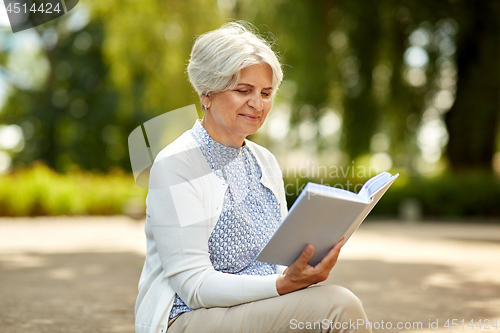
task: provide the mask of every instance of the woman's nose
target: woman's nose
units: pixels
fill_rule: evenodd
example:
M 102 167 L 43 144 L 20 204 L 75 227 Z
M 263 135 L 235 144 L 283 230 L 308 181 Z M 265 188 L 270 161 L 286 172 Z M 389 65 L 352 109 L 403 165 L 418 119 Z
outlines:
M 253 94 L 252 95 L 249 101 L 248 100 L 248 105 L 258 111 L 262 111 L 263 109 L 263 101 L 262 97 L 259 92 Z

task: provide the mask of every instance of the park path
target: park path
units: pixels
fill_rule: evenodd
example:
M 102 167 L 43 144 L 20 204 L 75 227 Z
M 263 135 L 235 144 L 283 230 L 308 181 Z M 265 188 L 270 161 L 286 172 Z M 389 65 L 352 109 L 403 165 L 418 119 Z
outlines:
M 500 332 L 490 326 L 495 319 L 500 326 L 500 221 L 486 223 L 476 222 L 460 223 L 452 222 L 407 224 L 395 221 L 366 221 L 343 248 L 340 259 L 326 282 L 342 285 L 350 289 L 362 300 L 375 332 L 480 332 L 485 333 Z M 37 333 L 101 333 L 134 333 L 134 304 L 137 293 L 137 284 L 144 260 L 145 248 L 143 221 L 136 221 L 124 216 L 108 217 L 4 218 L 0 219 L 0 333 L 24 332 Z M 457 329 L 443 327 L 448 319 L 457 319 Z M 469 328 L 470 320 L 476 326 L 481 318 L 483 327 Z M 486 318 L 491 323 L 488 331 L 484 325 Z M 396 329 L 399 322 L 409 329 Z

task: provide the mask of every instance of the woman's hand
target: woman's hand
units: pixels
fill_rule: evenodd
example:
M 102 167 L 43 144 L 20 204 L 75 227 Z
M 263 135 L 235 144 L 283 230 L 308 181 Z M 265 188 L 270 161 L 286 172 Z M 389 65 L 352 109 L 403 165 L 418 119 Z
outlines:
M 314 249 L 313 245 L 309 244 L 305 247 L 303 251 L 297 260 L 293 264 L 286 268 L 282 275 L 278 276 L 276 283 L 278 294 L 283 295 L 298 290 L 302 289 L 316 283 L 318 283 L 327 279 L 331 270 L 336 263 L 340 250 L 344 244 L 344 239 L 343 237 L 315 267 L 306 264 L 314 254 Z

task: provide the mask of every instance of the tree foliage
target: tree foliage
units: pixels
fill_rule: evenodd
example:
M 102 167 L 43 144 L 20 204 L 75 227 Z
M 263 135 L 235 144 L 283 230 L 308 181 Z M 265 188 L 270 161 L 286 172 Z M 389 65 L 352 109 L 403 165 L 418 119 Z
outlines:
M 395 166 L 412 170 L 420 154 L 418 142 L 425 139 L 424 125 L 431 120 L 446 127 L 448 135 L 446 154 L 451 171 L 465 171 L 478 168 L 490 172 L 492 156 L 496 151 L 495 139 L 498 135 L 500 90 L 499 1 L 450 0 L 430 1 L 402 0 L 317 1 L 291 0 L 270 1 L 264 0 L 137 1 L 133 2 L 91 0 L 84 3 L 91 11 L 91 22 L 79 29 L 69 29 L 67 16 L 35 28 L 45 46 L 42 52 L 50 65 L 45 84 L 36 89 L 13 88 L 0 116 L 1 123 L 21 125 L 25 135 L 24 149 L 15 155 L 15 162 L 42 160 L 58 171 L 68 171 L 74 164 L 86 169 L 106 170 L 113 166 L 130 169 L 127 151 L 127 134 L 145 121 L 170 110 L 198 102 L 198 98 L 189 84 L 185 70 L 194 38 L 201 33 L 217 28 L 228 19 L 245 19 L 256 25 L 265 36 L 272 32 L 285 65 L 285 85 L 279 100 L 289 103 L 292 134 L 305 122 L 310 122 L 316 130 L 313 140 L 315 151 L 342 150 L 349 160 L 380 152 L 391 155 Z M 340 147 L 329 137 L 321 134 L 322 121 L 333 110 L 342 120 L 342 138 Z M 428 58 L 426 62 L 417 66 L 410 63 L 412 50 Z M 289 135 L 287 140 L 303 147 L 307 140 L 298 135 Z M 372 143 L 382 135 L 388 142 L 386 147 L 378 148 Z M 0 62 L 7 64 L 8 52 L 2 52 Z M 55 33 L 57 42 L 52 45 L 48 42 Z

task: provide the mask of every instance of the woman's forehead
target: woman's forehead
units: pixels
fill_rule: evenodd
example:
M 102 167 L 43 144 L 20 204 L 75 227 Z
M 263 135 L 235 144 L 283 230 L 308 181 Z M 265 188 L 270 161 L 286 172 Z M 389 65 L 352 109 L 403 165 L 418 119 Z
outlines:
M 240 74 L 238 85 L 258 86 L 262 87 L 272 89 L 272 77 L 273 73 L 271 67 L 267 64 L 255 64 L 241 69 Z

